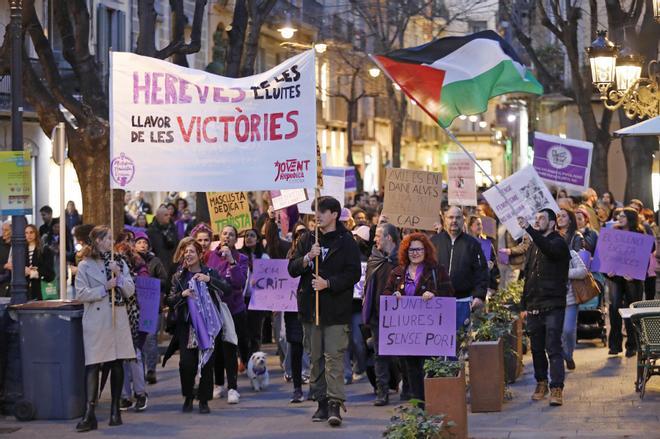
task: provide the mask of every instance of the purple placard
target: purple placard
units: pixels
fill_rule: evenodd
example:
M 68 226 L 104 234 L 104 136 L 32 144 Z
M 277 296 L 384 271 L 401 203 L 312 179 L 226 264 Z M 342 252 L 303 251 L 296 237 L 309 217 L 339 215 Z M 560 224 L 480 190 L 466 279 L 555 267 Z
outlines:
M 138 275 L 135 279 L 135 288 L 137 296 L 138 305 L 140 309 L 139 330 L 153 335 L 157 332 L 159 324 L 159 309 L 161 300 L 160 289 L 161 283 L 160 279 Z
M 492 238 L 496 238 L 496 234 L 497 226 L 496 220 L 490 217 L 486 216 L 480 216 L 482 223 L 483 229 L 483 233 Z
M 393 356 L 398 355 L 421 356 L 456 356 L 456 298 L 436 297 L 424 302 L 420 296 L 403 296 L 399 298 L 392 296 L 380 296 L 379 335 L 379 354 Z
M 654 239 L 651 235 L 626 231 L 610 228 L 601 228 L 594 256 L 591 265 L 591 271 L 618 275 L 640 280 L 645 280 Z
M 354 167 L 345 167 L 345 192 L 352 192 L 357 191 L 357 186 L 356 171 Z
M 588 250 L 584 249 L 582 249 L 578 251 L 578 255 L 579 255 L 586 268 L 589 270 L 591 266 L 591 254 Z
M 499 264 L 506 265 L 510 264 L 509 263 L 509 254 L 504 251 L 507 249 L 499 249 L 498 252 L 498 260 Z
M 490 240 L 488 239 L 479 239 L 479 241 L 481 245 L 482 251 L 484 255 L 486 261 L 490 261 L 491 259 L 492 254 L 491 252 L 492 248 L 492 244 Z
M 288 272 L 288 260 L 284 259 L 255 259 L 251 276 L 252 290 L 249 306 L 250 310 L 284 311 L 291 312 L 297 312 L 297 290 L 299 279 L 291 277 Z
M 534 139 L 534 158 L 533 165 L 539 176 L 543 179 L 554 182 L 559 185 L 569 185 L 581 187 L 587 187 L 589 182 L 590 148 L 586 147 L 589 143 L 568 139 L 564 139 L 537 133 Z

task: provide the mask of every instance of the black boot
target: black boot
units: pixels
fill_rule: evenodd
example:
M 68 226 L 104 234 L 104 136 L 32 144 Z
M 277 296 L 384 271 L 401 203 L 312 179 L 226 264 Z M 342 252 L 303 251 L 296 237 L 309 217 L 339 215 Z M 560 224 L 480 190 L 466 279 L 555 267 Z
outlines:
M 76 429 L 79 432 L 85 432 L 97 429 L 97 420 L 95 414 L 95 410 L 98 394 L 99 372 L 99 365 L 91 365 L 86 367 L 86 408 L 85 413 L 81 421 L 77 424 Z
M 342 423 L 342 418 L 340 412 L 341 407 L 346 411 L 345 407 L 343 406 L 343 402 L 336 400 L 330 400 L 328 406 L 328 424 L 333 427 L 339 427 Z
M 318 407 L 316 411 L 312 417 L 312 422 L 325 422 L 328 418 L 328 401 L 325 397 L 317 401 Z
M 111 410 L 109 424 L 111 426 L 115 426 L 122 425 L 122 423 L 120 408 L 121 393 L 123 385 L 123 367 L 122 360 L 115 360 L 111 367 Z
M 186 397 L 184 401 L 184 403 L 182 407 L 182 411 L 185 413 L 192 412 L 193 408 L 193 398 L 191 397 Z
M 373 405 L 376 406 L 384 406 L 388 404 L 389 402 L 389 397 L 387 388 L 383 389 L 384 388 L 379 388 L 377 392 L 377 396 L 375 400 Z

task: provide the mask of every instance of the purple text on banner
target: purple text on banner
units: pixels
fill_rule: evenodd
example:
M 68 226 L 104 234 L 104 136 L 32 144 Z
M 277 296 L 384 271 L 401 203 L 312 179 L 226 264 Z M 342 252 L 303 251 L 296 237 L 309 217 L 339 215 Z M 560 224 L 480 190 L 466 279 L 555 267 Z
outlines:
M 456 356 L 456 298 L 435 297 L 428 301 L 424 301 L 418 296 L 403 297 L 397 298 L 393 296 L 380 296 L 379 334 L 379 354 L 393 356 L 398 355 L 421 356 Z
M 253 272 L 250 278 L 252 285 L 252 292 L 249 305 L 249 310 L 285 311 L 290 312 L 297 312 L 297 290 L 299 279 L 291 277 L 288 272 L 288 260 L 284 259 L 255 259 L 253 267 Z
M 161 283 L 160 279 L 138 275 L 135 279 L 135 285 L 138 304 L 140 311 L 139 330 L 153 335 L 157 332 L 159 324 L 159 310 L 161 299 L 160 291 Z
M 594 256 L 591 265 L 591 272 L 611 273 L 621 276 L 627 276 L 634 279 L 645 280 L 654 240 L 653 236 L 640 233 L 631 232 L 610 228 L 601 228 Z
M 491 252 L 493 247 L 491 241 L 488 239 L 479 239 L 481 246 L 485 259 L 487 262 L 491 260 L 492 254 Z

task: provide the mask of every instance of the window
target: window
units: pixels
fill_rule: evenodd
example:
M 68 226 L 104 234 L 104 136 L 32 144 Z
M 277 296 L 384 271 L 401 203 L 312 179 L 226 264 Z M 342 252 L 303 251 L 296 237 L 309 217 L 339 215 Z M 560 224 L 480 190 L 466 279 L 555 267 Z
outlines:
M 474 33 L 484 31 L 488 29 L 487 21 L 481 21 L 483 20 L 476 21 L 472 21 L 471 19 L 468 24 L 470 32 L 470 33 Z
M 125 45 L 126 21 L 125 13 L 108 7 L 104 5 L 99 5 L 97 11 L 97 39 L 96 56 L 102 72 L 104 86 L 108 87 L 109 63 L 109 54 L 111 49 L 115 51 L 122 51 L 126 50 Z

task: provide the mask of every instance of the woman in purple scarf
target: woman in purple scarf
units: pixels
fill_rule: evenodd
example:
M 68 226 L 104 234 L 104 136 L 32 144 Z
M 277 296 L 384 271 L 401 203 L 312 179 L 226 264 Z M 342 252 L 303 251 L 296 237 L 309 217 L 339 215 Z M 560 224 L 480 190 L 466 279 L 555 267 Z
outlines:
M 200 414 L 210 413 L 208 402 L 213 397 L 213 369 L 214 365 L 213 340 L 220 330 L 218 309 L 221 298 L 226 294 L 231 293 L 231 288 L 226 280 L 219 276 L 217 271 L 202 264 L 203 248 L 192 238 L 188 237 L 180 241 L 175 257 L 181 264 L 179 270 L 173 275 L 171 291 L 167 298 L 167 303 L 171 311 L 176 313 L 176 339 L 179 345 L 180 355 L 179 369 L 182 391 L 184 397 L 183 412 L 192 412 L 194 382 L 198 371 L 198 361 L 202 361 L 201 373 L 198 392 Z M 201 293 L 205 297 L 197 297 Z
M 453 297 L 454 293 L 446 268 L 437 262 L 433 245 L 426 235 L 419 233 L 413 233 L 406 236 L 401 243 L 398 256 L 399 265 L 392 270 L 383 294 L 399 297 L 404 296 L 421 296 L 426 302 L 436 296 Z M 417 356 L 409 356 L 401 358 L 405 365 L 405 371 L 410 390 L 410 397 L 424 401 L 424 377 L 423 366 L 425 357 Z

